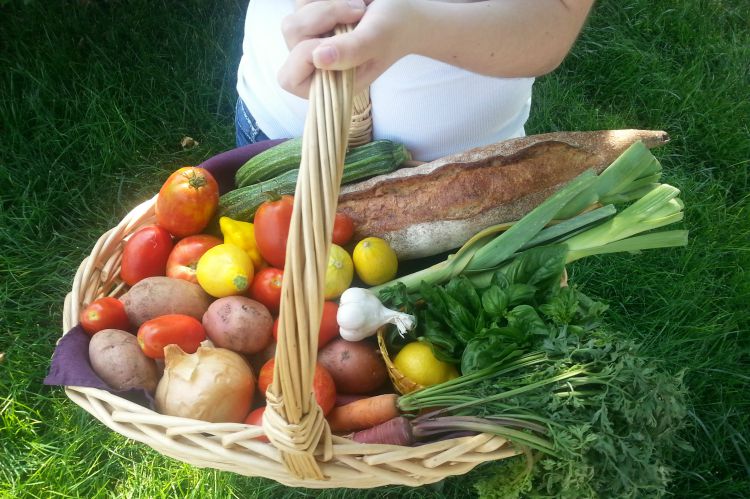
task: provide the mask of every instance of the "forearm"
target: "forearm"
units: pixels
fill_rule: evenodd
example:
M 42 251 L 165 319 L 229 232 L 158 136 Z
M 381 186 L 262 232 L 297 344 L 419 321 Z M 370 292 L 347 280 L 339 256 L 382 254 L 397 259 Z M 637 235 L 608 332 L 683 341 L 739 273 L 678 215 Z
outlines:
M 407 21 L 408 25 L 405 43 L 406 50 L 486 75 L 501 77 L 519 77 L 538 76 L 551 71 L 561 62 L 574 43 L 594 0 L 493 0 L 459 3 L 422 0 L 410 0 L 411 11 Z

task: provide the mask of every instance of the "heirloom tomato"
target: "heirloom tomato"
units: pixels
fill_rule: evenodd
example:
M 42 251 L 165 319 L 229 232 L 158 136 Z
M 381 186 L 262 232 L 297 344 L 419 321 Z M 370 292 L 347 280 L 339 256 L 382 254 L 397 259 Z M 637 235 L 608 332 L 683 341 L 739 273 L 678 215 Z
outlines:
M 142 228 L 133 233 L 126 243 L 123 250 L 120 275 L 121 279 L 130 286 L 147 277 L 162 276 L 166 275 L 166 266 L 169 255 L 173 248 L 172 237 L 166 229 L 157 225 L 151 225 Z
M 338 304 L 335 302 L 327 301 L 324 302 L 318 338 L 318 348 L 321 348 L 339 335 L 339 327 L 337 321 Z M 273 324 L 273 329 L 272 329 L 274 341 L 278 341 L 278 334 L 279 318 L 276 318 Z
M 201 256 L 209 249 L 222 243 L 219 238 L 205 234 L 199 234 L 186 237 L 176 243 L 169 256 L 166 266 L 166 273 L 167 277 L 178 278 L 197 284 L 196 267 Z
M 205 330 L 200 321 L 190 316 L 179 314 L 167 314 L 144 322 L 140 327 L 137 334 L 138 343 L 146 356 L 156 359 L 164 358 L 164 347 L 170 344 L 176 344 L 186 353 L 195 353 L 200 345 L 206 338 Z
M 104 297 L 96 300 L 83 309 L 80 315 L 80 323 L 85 332 L 92 335 L 99 331 L 106 329 L 116 329 L 126 331 L 130 330 L 130 322 L 126 313 L 123 303 L 115 297 Z
M 326 416 L 334 407 L 336 398 L 336 390 L 334 381 L 329 372 L 322 366 L 316 363 L 313 380 L 313 384 L 312 388 L 317 402 Z M 272 358 L 265 363 L 259 372 L 258 381 L 258 388 L 264 396 L 273 379 L 273 375 L 275 360 Z
M 156 222 L 178 238 L 200 233 L 208 224 L 217 209 L 219 200 L 219 187 L 213 175 L 205 169 L 196 167 L 183 167 L 172 173 L 160 189 L 155 206 Z
M 264 305 L 268 308 L 272 315 L 277 315 L 280 307 L 283 271 L 272 267 L 268 267 L 259 271 L 254 278 L 250 290 L 250 297 Z
M 350 216 L 340 212 L 338 212 L 335 217 L 332 235 L 332 243 L 341 246 L 346 245 L 351 239 L 354 233 L 354 222 Z
M 286 247 L 293 207 L 293 196 L 285 195 L 276 200 L 269 200 L 260 205 L 254 216 L 254 226 L 256 243 L 262 257 L 272 266 L 280 269 L 284 268 L 286 253 Z

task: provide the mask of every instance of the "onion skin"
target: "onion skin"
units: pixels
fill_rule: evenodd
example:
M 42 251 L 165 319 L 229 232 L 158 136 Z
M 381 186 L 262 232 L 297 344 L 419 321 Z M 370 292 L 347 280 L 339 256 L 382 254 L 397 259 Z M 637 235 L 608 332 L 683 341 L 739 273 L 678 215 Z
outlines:
M 190 418 L 214 423 L 225 422 L 243 422 L 250 410 L 254 393 L 255 381 L 252 371 L 245 359 L 238 354 L 227 349 L 202 346 L 193 354 L 187 354 L 175 345 L 168 345 L 165 349 L 165 372 L 156 389 L 155 402 L 157 411 L 166 415 Z

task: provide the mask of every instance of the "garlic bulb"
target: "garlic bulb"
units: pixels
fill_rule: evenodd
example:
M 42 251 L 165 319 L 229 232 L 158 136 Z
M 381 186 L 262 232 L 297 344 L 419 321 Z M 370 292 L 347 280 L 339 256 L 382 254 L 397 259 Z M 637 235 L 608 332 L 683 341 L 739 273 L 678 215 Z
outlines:
M 209 346 L 204 342 L 195 354 L 187 354 L 176 345 L 165 346 L 165 369 L 164 374 L 157 387 L 155 396 L 156 410 L 162 414 L 197 419 L 210 422 L 242 422 L 249 412 L 253 398 L 255 382 L 253 374 L 245 359 L 233 351 Z
M 375 334 L 380 327 L 386 324 L 395 324 L 402 336 L 415 325 L 415 318 L 408 314 L 391 310 L 383 306 L 375 294 L 364 288 L 349 288 L 341 295 L 337 315 L 337 320 L 342 338 L 348 341 L 359 341 Z

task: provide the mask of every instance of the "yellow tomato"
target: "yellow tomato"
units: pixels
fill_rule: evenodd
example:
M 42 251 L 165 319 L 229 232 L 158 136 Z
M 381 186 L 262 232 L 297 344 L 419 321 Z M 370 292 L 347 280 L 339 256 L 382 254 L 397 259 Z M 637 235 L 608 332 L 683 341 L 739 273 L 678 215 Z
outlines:
M 199 259 L 196 270 L 198 282 L 207 293 L 218 298 L 245 293 L 252 281 L 254 272 L 253 263 L 249 255 L 242 249 L 236 246 L 224 243 L 210 249 Z
M 416 341 L 407 344 L 402 348 L 396 356 L 393 361 L 394 366 L 405 376 L 412 381 L 424 386 L 430 386 L 444 382 L 459 376 L 457 368 L 454 365 L 441 361 L 435 357 L 430 346 L 424 342 Z
M 353 279 L 353 264 L 350 255 L 340 246 L 332 244 L 330 250 L 325 280 L 325 299 L 328 300 L 337 298 L 349 287 Z
M 395 277 L 398 269 L 398 260 L 395 252 L 385 240 L 375 237 L 368 237 L 359 242 L 355 247 L 353 253 L 353 259 L 354 267 L 360 279 L 365 283 L 371 286 L 382 284 L 389 281 Z

